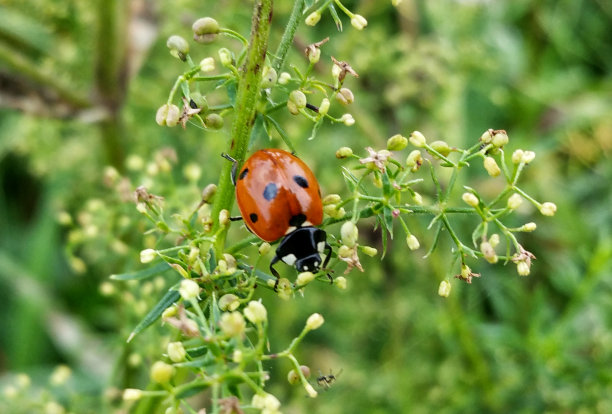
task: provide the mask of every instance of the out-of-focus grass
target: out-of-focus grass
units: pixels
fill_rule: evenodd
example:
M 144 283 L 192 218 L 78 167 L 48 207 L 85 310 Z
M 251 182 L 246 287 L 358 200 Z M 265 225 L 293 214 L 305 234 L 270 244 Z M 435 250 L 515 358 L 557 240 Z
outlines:
M 334 150 L 341 146 L 382 146 L 389 135 L 420 129 L 430 139 L 444 139 L 455 146 L 475 141 L 487 127 L 508 129 L 511 149 L 534 149 L 538 154 L 523 178 L 532 193 L 558 204 L 557 216 L 546 219 L 529 209 L 520 211 L 520 220 L 538 222 L 538 231 L 525 236 L 526 247 L 538 256 L 528 278 L 518 278 L 513 265 L 478 267 L 482 277 L 469 286 L 456 282 L 448 300 L 435 295 L 439 281 L 448 276 L 449 256 L 444 243 L 428 261 L 420 258 L 431 240 L 423 222 L 416 218 L 410 221 L 424 248 L 410 256 L 402 238 L 392 242 L 386 259 L 364 261 L 365 272 L 350 274 L 348 291 L 341 293 L 322 285 L 307 289 L 307 296 L 286 303 L 268 296 L 273 344 L 284 344 L 297 333 L 309 312 L 322 312 L 327 323 L 306 340 L 300 356 L 317 373 L 341 372 L 336 383 L 314 400 L 305 399 L 301 388 L 289 388 L 284 379 L 288 366 L 271 364 L 272 392 L 288 402 L 285 412 L 602 412 L 611 412 L 612 362 L 611 284 L 611 208 L 612 94 L 611 9 L 606 2 L 562 1 L 433 2 L 404 0 L 397 11 L 387 2 L 349 2 L 370 21 L 366 30 L 358 33 L 346 23 L 344 33 L 336 33 L 331 18 L 325 16 L 316 28 L 301 28 L 296 42 L 302 46 L 332 34 L 317 70 L 327 74 L 330 55 L 349 61 L 361 77 L 347 82 L 357 98 L 351 110 L 358 123 L 352 128 L 325 126 L 313 143 L 298 138 L 308 136 L 308 121 L 287 116 L 280 119 L 297 144 L 300 155 L 313 166 L 326 194 L 343 190 Z M 150 358 L 162 352 L 163 329 L 126 348 L 123 342 L 147 304 L 147 286 L 115 284 L 116 297 L 102 297 L 98 287 L 110 274 L 136 268 L 145 228 L 131 205 L 104 184 L 104 131 L 97 123 L 4 109 L 0 114 L 0 337 L 0 384 L 11 385 L 17 372 L 29 372 L 39 390 L 47 388 L 76 412 L 88 412 L 103 398 L 105 410 L 112 411 L 116 388 L 142 385 Z M 158 128 L 153 121 L 155 109 L 161 104 L 182 64 L 167 55 L 164 39 L 173 32 L 189 37 L 191 21 L 202 15 L 214 15 L 221 23 L 246 34 L 250 9 L 241 2 L 180 2 L 155 2 L 159 35 L 137 74 L 129 82 L 121 111 L 124 154 L 138 154 L 148 165 L 162 147 L 173 147 L 179 157 L 171 172 L 150 176 L 151 186 L 177 208 L 190 209 L 202 185 L 215 181 L 225 134 L 204 132 L 190 125 L 186 130 Z M 1 20 L 0 46 L 9 47 L 18 35 L 24 56 L 84 97 L 93 89 L 96 11 L 86 2 L 73 1 L 61 6 L 47 0 L 35 0 L 0 6 L 23 16 L 35 9 L 13 40 L 5 35 L 12 26 Z M 23 83 L 1 83 L 3 96 L 17 90 L 18 98 L 45 85 L 0 61 L 1 78 Z M 74 369 L 80 397 L 47 385 L 47 378 L 54 366 L 64 362 Z M 191 161 L 205 167 L 197 186 L 186 181 L 181 169 Z M 475 167 L 469 183 L 485 191 L 492 181 Z M 379 247 L 379 231 L 369 236 L 367 224 L 360 229 L 364 242 Z M 60 226 L 56 218 L 60 211 L 70 212 L 74 225 Z M 281 23 L 290 6 L 278 1 L 274 18 Z M 215 55 L 219 44 L 195 49 L 200 56 Z M 126 169 L 134 187 L 147 175 Z M 303 66 L 299 48 L 295 49 L 290 60 Z M 278 23 L 271 39 L 279 39 L 282 28 Z M 31 390 L 29 399 L 47 398 Z M 40 33 L 53 34 L 42 42 Z

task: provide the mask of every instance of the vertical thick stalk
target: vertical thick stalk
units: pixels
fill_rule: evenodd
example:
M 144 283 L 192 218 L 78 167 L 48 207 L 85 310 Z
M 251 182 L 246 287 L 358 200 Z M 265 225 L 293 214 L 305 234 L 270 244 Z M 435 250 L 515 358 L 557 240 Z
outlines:
M 239 82 L 236 99 L 235 111 L 236 115 L 232 125 L 231 138 L 227 153 L 241 164 L 244 160 L 256 114 L 256 107 L 260 94 L 260 84 L 267 51 L 273 7 L 273 0 L 258 0 L 255 4 L 253 13 L 250 40 L 245 63 L 241 68 L 241 78 Z M 220 211 L 224 209 L 231 210 L 234 200 L 234 186 L 231 181 L 231 162 L 223 163 L 213 210 L 211 215 L 215 221 L 213 231 L 219 230 L 219 224 L 218 219 Z M 226 236 L 226 229 L 222 229 L 218 234 L 215 246 L 215 251 L 218 256 L 222 253 Z
M 294 5 L 280 43 L 276 52 L 273 67 L 279 75 L 287 54 L 292 43 L 301 17 L 304 3 L 304 0 L 294 0 Z

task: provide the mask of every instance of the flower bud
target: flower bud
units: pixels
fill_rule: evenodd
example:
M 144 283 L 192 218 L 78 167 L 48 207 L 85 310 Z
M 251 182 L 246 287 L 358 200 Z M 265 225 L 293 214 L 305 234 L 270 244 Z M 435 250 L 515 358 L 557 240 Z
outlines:
M 358 229 L 356 225 L 351 221 L 347 221 L 342 225 L 340 233 L 341 233 L 341 239 L 344 245 L 350 247 L 354 247 L 357 241 L 358 237 Z
M 544 202 L 540 207 L 540 211 L 542 215 L 547 216 L 554 216 L 556 212 L 557 208 L 556 204 L 555 204 L 551 202 Z
M 346 126 L 350 126 L 354 125 L 355 121 L 352 115 L 348 113 L 344 113 L 340 119 L 341 123 L 342 121 Z
M 278 79 L 278 83 L 282 85 L 286 85 L 291 79 L 291 75 L 287 72 L 282 72 L 279 77 Z
M 199 65 L 200 67 L 200 71 L 201 71 L 205 73 L 213 71 L 215 68 L 215 62 L 213 58 L 211 57 L 207 57 L 201 60 Z
M 61 364 L 56 367 L 53 371 L 50 377 L 50 383 L 55 386 L 60 386 L 65 384 L 71 376 L 72 372 L 70 368 L 66 365 Z
M 342 73 L 342 69 L 339 65 L 333 64 L 332 67 L 332 75 L 334 79 L 338 79 L 341 73 Z
M 340 202 L 342 200 L 341 199 L 340 195 L 336 194 L 329 194 L 322 199 L 322 204 L 325 205 L 336 204 Z
M 317 313 L 314 313 L 308 317 L 306 324 L 306 329 L 309 330 L 315 330 L 319 328 L 324 322 L 324 319 L 321 314 Z
M 352 248 L 345 245 L 341 245 L 338 250 L 337 253 L 337 255 L 341 258 L 348 258 L 352 256 L 354 251 Z
M 173 263 L 169 265 L 183 278 L 188 278 L 189 276 L 189 274 L 187 272 L 180 264 L 176 263 Z
M 167 308 L 162 312 L 162 320 L 173 317 L 177 314 L 177 307 L 175 306 L 171 306 Z
M 224 124 L 224 120 L 223 119 L 219 114 L 214 113 L 210 113 L 205 116 L 204 121 L 205 124 L 207 128 L 212 128 L 210 129 L 218 130 L 222 128 Z
M 349 147 L 340 147 L 336 152 L 336 158 L 341 159 L 347 158 L 353 155 L 353 152 L 351 148 Z
M 219 222 L 221 226 L 225 226 L 229 224 L 230 220 L 230 214 L 228 210 L 226 209 L 222 209 L 219 214 Z
M 342 276 L 337 276 L 339 277 L 334 278 L 334 283 L 339 289 L 344 290 L 347 288 L 347 282 L 346 278 Z
M 243 354 L 241 350 L 237 349 L 235 350 L 234 350 L 232 354 L 232 358 L 233 362 L 238 363 L 240 363 L 243 359 Z
M 523 152 L 522 161 L 526 164 L 528 164 L 535 159 L 536 154 L 532 151 L 525 151 Z
M 537 227 L 536 223 L 532 222 L 529 222 L 520 227 L 520 230 L 526 232 L 530 232 L 535 231 Z
M 315 276 L 312 272 L 302 272 L 298 274 L 296 281 L 296 285 L 300 287 L 304 286 L 308 284 L 314 280 Z
M 518 208 L 522 203 L 523 200 L 520 194 L 516 193 L 509 197 L 509 198 L 507 202 L 507 206 L 510 210 L 514 210 Z
M 179 289 L 179 293 L 184 300 L 189 301 L 194 300 L 199 296 L 200 286 L 196 282 L 190 279 L 185 279 L 181 281 Z
M 400 134 L 396 134 L 388 139 L 387 142 L 387 149 L 390 151 L 400 151 L 407 147 L 408 139 Z
M 186 57 L 189 52 L 189 45 L 186 40 L 182 37 L 177 35 L 171 35 L 168 39 L 166 44 L 170 51 L 171 55 L 185 62 Z
M 518 149 L 513 152 L 512 159 L 513 164 L 517 164 L 521 163 L 523 159 L 524 151 L 520 149 Z
M 262 76 L 261 87 L 264 89 L 271 88 L 277 81 L 277 77 L 278 79 L 277 73 L 275 69 L 269 66 L 264 66 L 263 73 L 262 71 Z
M 448 156 L 451 150 L 450 146 L 444 141 L 440 140 L 435 141 L 431 142 L 430 147 L 436 151 L 440 154 L 445 157 Z
M 232 65 L 233 63 L 233 59 L 231 51 L 226 48 L 220 48 L 218 51 L 219 58 L 222 65 L 226 67 Z
M 438 295 L 445 298 L 449 296 L 451 291 L 451 285 L 449 281 L 445 280 L 444 280 L 440 282 L 438 290 Z
M 493 136 L 492 134 L 493 130 L 492 129 L 488 129 L 482 134 L 479 140 L 484 144 L 489 144 L 492 140 Z
M 316 47 L 311 47 L 307 49 L 307 56 L 311 64 L 316 64 L 320 60 L 321 52 L 320 48 Z
M 186 358 L 186 354 L 187 354 L 182 342 L 170 342 L 167 347 L 167 354 L 171 361 L 176 363 L 183 362 Z
M 169 382 L 173 376 L 175 372 L 175 368 L 173 366 L 166 363 L 162 361 L 156 361 L 152 366 L 150 372 L 150 378 L 155 382 L 160 384 L 164 384 Z
M 493 177 L 496 177 L 500 175 L 501 171 L 494 158 L 489 156 L 486 156 L 484 160 L 484 166 L 487 171 L 488 174 Z
M 141 399 L 143 395 L 143 391 L 139 389 L 129 388 L 128 388 L 123 391 L 123 393 L 122 397 L 124 401 L 135 401 Z
M 236 337 L 241 336 L 244 332 L 246 328 L 246 323 L 241 313 L 237 311 L 229 312 L 223 313 L 219 321 L 219 326 L 225 335 L 232 337 Z
M 521 276 L 528 276 L 530 273 L 530 264 L 525 261 L 521 261 L 517 262 L 517 273 Z
M 153 249 L 145 249 L 140 252 L 140 259 L 141 263 L 149 263 L 153 261 L 157 256 L 157 251 Z
M 489 242 L 494 249 L 498 244 L 499 246 L 500 240 L 499 235 L 495 233 L 496 234 L 492 234 L 489 238 Z
M 310 26 L 314 26 L 319 22 L 321 17 L 321 13 L 318 11 L 314 11 L 307 16 L 305 20 L 306 25 Z
M 361 249 L 365 255 L 372 257 L 376 256 L 378 252 L 376 248 L 369 246 L 361 246 Z
M 156 117 L 156 123 L 161 126 L 165 126 L 172 127 L 177 125 L 180 117 L 180 110 L 177 105 L 169 104 L 164 104 L 157 110 Z
M 351 19 L 351 25 L 358 30 L 361 30 L 366 27 L 368 23 L 366 19 L 362 16 L 358 14 L 355 14 Z
M 406 163 L 407 167 L 413 172 L 415 172 L 419 169 L 423 162 L 423 159 L 420 151 L 418 150 L 415 150 L 411 151 L 407 158 Z
M 267 311 L 263 304 L 259 301 L 250 301 L 243 311 L 246 318 L 251 322 L 255 324 L 262 323 L 267 320 Z
M 210 184 L 209 184 L 203 189 L 202 194 L 202 201 L 209 204 L 216 193 L 217 189 L 217 185 L 212 183 Z
M 237 309 L 240 305 L 240 302 L 239 297 L 233 294 L 224 294 L 219 300 L 218 304 L 219 308 L 223 311 L 233 311 Z
M 503 130 L 499 130 L 494 134 L 492 139 L 491 142 L 494 146 L 498 148 L 502 147 L 506 144 L 508 143 L 509 139 L 507 133 Z
M 194 40 L 200 43 L 205 43 L 205 44 L 213 42 L 216 38 L 220 30 L 218 22 L 214 19 L 210 17 L 204 17 L 195 21 L 192 26 L 192 29 L 194 33 Z
M 488 262 L 493 264 L 498 262 L 498 257 L 494 249 L 490 243 L 488 242 L 482 242 L 480 245 L 480 250 L 483 255 L 483 256 Z
M 264 255 L 268 253 L 271 249 L 271 247 L 270 243 L 266 242 L 262 242 L 258 249 L 260 255 Z
M 290 383 L 288 384 L 294 385 L 300 382 L 300 378 L 298 374 L 295 370 L 296 369 L 291 369 L 293 370 L 290 370 L 287 376 L 287 381 Z
M 426 140 L 424 136 L 421 132 L 417 131 L 413 131 L 415 132 L 412 132 L 409 138 L 410 143 L 415 146 L 420 148 L 425 146 L 426 142 Z
M 475 208 L 479 205 L 479 201 L 477 197 L 472 193 L 468 192 L 464 192 L 462 196 L 463 201 L 470 206 Z
M 302 91 L 298 90 L 292 90 L 289 96 L 289 101 L 293 102 L 298 109 L 302 109 L 305 108 L 307 101 L 305 94 Z
M 336 95 L 336 100 L 343 105 L 347 105 L 353 103 L 354 101 L 354 96 L 351 90 L 344 87 L 340 89 Z
M 420 246 L 420 244 L 418 240 L 415 236 L 411 234 L 412 235 L 407 236 L 406 241 L 408 246 L 410 250 L 415 250 L 419 248 Z
M 423 199 L 420 193 L 416 192 L 414 192 L 412 196 L 413 199 L 416 205 L 422 205 L 423 203 Z

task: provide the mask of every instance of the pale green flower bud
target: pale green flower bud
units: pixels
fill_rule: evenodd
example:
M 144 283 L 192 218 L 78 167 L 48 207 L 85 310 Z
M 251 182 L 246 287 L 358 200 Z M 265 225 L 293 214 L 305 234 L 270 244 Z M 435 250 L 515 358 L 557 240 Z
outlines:
M 494 249 L 500 243 L 500 239 L 498 234 L 492 234 L 489 238 L 489 242 Z
M 194 281 L 190 279 L 185 279 L 181 281 L 179 289 L 179 293 L 182 298 L 187 301 L 195 300 L 198 296 L 200 291 L 200 286 Z
M 233 352 L 232 356 L 232 360 L 237 363 L 240 363 L 243 359 L 243 354 L 241 350 L 237 349 Z
M 313 26 L 314 26 L 319 22 L 321 17 L 321 13 L 318 11 L 314 11 L 306 17 L 305 21 L 306 25 Z
M 363 16 L 356 14 L 351 18 L 351 25 L 358 30 L 362 30 L 366 27 L 368 23 L 366 19 Z
M 532 222 L 530 222 L 525 224 L 522 226 L 521 226 L 520 230 L 526 232 L 531 232 L 535 231 L 537 227 L 536 223 Z
M 222 65 L 228 67 L 226 66 L 231 66 L 233 63 L 233 59 L 231 51 L 226 48 L 220 48 L 218 51 L 219 58 Z
M 507 134 L 506 131 L 500 130 L 495 133 L 492 139 L 491 143 L 496 147 L 502 147 L 506 144 L 508 143 L 509 139 Z
M 153 249 L 145 249 L 140 252 L 140 259 L 141 263 L 149 263 L 153 261 L 157 256 L 157 251 Z
M 223 311 L 233 311 L 237 309 L 240 305 L 240 302 L 239 297 L 233 294 L 224 294 L 219 300 L 218 304 L 219 308 Z
M 341 232 L 341 239 L 344 245 L 350 247 L 354 247 L 357 241 L 358 237 L 358 229 L 356 225 L 352 221 L 348 221 L 342 224 L 340 234 Z
M 517 262 L 517 273 L 521 276 L 528 276 L 530 273 L 530 264 L 525 261 L 521 261 Z
M 308 49 L 307 55 L 310 63 L 315 64 L 320 60 L 321 52 L 321 50 L 317 47 L 313 47 Z
M 388 139 L 387 142 L 387 149 L 390 151 L 400 151 L 407 147 L 408 141 L 408 139 L 400 134 L 396 134 Z
M 225 334 L 231 337 L 237 337 L 242 335 L 245 331 L 246 327 L 246 323 L 242 314 L 238 311 L 229 312 L 223 313 L 221 317 L 219 322 L 219 326 L 223 332 Z
M 218 22 L 214 19 L 210 17 L 204 17 L 195 21 L 192 26 L 192 29 L 194 33 L 194 40 L 200 43 L 205 43 L 205 44 L 213 42 L 216 38 L 220 30 Z
M 488 242 L 482 242 L 480 245 L 480 250 L 483 255 L 483 256 L 488 262 L 493 264 L 498 262 L 498 257 L 494 249 L 490 243 Z
M 376 248 L 369 246 L 362 246 L 360 247 L 364 254 L 365 254 L 368 256 L 372 257 L 376 256 L 378 252 Z
M 445 157 L 448 156 L 451 150 L 450 146 L 444 141 L 440 140 L 435 141 L 431 142 L 430 147 Z
M 202 201 L 209 204 L 216 193 L 217 189 L 217 185 L 212 183 L 210 184 L 209 184 L 203 189 L 202 194 Z
M 536 154 L 532 151 L 525 151 L 523 152 L 522 161 L 526 164 L 528 164 L 535 159 Z
M 340 119 L 341 123 L 342 121 L 346 126 L 350 126 L 354 125 L 355 121 L 352 115 L 348 113 L 344 113 Z
M 223 119 L 219 114 L 214 113 L 210 113 L 205 116 L 204 121 L 205 124 L 207 128 L 212 128 L 210 129 L 218 130 L 222 128 L 224 124 L 224 120 Z
M 214 58 L 210 57 L 203 58 L 200 62 L 199 67 L 200 65 L 200 70 L 205 73 L 213 71 L 215 68 L 215 63 Z
M 413 172 L 415 172 L 419 169 L 423 162 L 423 159 L 420 150 L 414 150 L 412 151 L 411 151 L 407 158 L 406 163 L 407 167 Z
M 334 278 L 334 283 L 339 289 L 344 290 L 347 288 L 347 282 L 346 278 L 342 276 L 337 276 L 339 277 Z
M 509 197 L 509 198 L 507 202 L 507 205 L 509 209 L 514 210 L 516 209 L 522 204 L 523 200 L 521 196 L 516 193 Z
M 258 250 L 260 255 L 264 255 L 268 253 L 271 249 L 271 247 L 270 243 L 266 242 L 264 242 L 260 245 Z
M 186 61 L 186 57 L 189 52 L 189 45 L 186 40 L 182 37 L 177 35 L 173 35 L 168 38 L 166 45 L 170 51 L 171 55 L 183 61 Z
M 557 208 L 556 204 L 555 204 L 551 202 L 546 202 L 541 205 L 540 210 L 541 214 L 545 216 L 554 216 L 556 212 Z
M 310 383 L 306 383 L 308 384 L 305 384 L 305 390 L 306 390 L 309 397 L 312 398 L 316 398 L 318 394 L 316 390 L 314 388 Z
M 492 132 L 493 131 L 492 129 L 488 129 L 481 135 L 480 140 L 482 142 L 485 144 L 487 144 L 491 143 L 493 137 Z
M 424 136 L 421 132 L 417 131 L 415 131 L 411 133 L 409 140 L 411 143 L 413 145 L 420 148 L 425 146 L 426 142 L 426 140 Z
M 173 263 L 169 265 L 180 275 L 180 276 L 184 278 L 188 278 L 189 276 L 189 274 L 187 272 L 180 264 L 176 263 Z
M 289 101 L 291 101 L 295 104 L 298 109 L 304 109 L 307 103 L 307 99 L 305 95 L 302 91 L 298 90 L 292 90 L 289 96 Z
M 53 371 L 50 377 L 50 383 L 55 386 L 60 386 L 65 384 L 72 375 L 72 370 L 66 365 L 61 364 L 57 366 Z
M 306 325 L 306 329 L 311 330 L 315 330 L 319 328 L 324 322 L 324 319 L 321 314 L 317 313 L 313 313 L 307 320 Z
M 334 79 L 338 79 L 339 77 L 342 72 L 342 68 L 339 66 L 335 64 L 333 64 L 332 67 L 332 77 L 333 75 Z
M 183 362 L 186 358 L 187 354 L 182 342 L 170 342 L 167 347 L 167 354 L 171 361 L 176 363 Z
M 278 83 L 282 85 L 286 85 L 291 79 L 291 75 L 290 74 L 286 72 L 282 72 L 279 77 L 278 79 Z
M 470 206 L 475 208 L 479 205 L 479 201 L 477 197 L 472 193 L 468 192 L 464 192 L 462 196 L 463 201 Z
M 337 253 L 339 257 L 344 258 L 348 258 L 352 256 L 354 251 L 353 249 L 345 245 L 341 245 L 338 250 Z
M 518 149 L 513 152 L 512 159 L 513 164 L 518 164 L 522 162 L 523 161 L 524 151 L 520 149 Z
M 315 276 L 312 272 L 302 272 L 298 274 L 296 281 L 296 285 L 300 287 L 304 286 L 308 284 L 314 280 Z
M 501 171 L 494 158 L 489 156 L 486 156 L 484 160 L 484 166 L 490 176 L 495 177 L 496 177 L 500 175 Z
M 406 241 L 408 246 L 410 250 L 415 250 L 419 248 L 420 246 L 420 244 L 418 240 L 415 236 L 411 234 L 412 235 L 407 236 Z
M 170 318 L 176 316 L 177 312 L 177 310 L 176 306 L 171 306 L 167 308 L 162 312 L 162 320 Z
M 336 152 L 336 158 L 341 159 L 347 158 L 353 155 L 353 152 L 351 148 L 349 147 L 340 147 Z
M 150 378 L 155 382 L 160 384 L 164 384 L 169 382 L 174 375 L 175 371 L 174 367 L 162 361 L 156 361 L 152 366 L 150 372 Z
M 267 320 L 267 311 L 263 304 L 259 301 L 250 301 L 246 308 L 245 306 L 244 313 L 245 317 L 251 322 L 255 324 L 262 323 Z
M 336 194 L 329 194 L 322 199 L 322 204 L 325 205 L 336 204 L 340 202 L 342 200 L 341 199 L 340 195 Z
M 336 100 L 343 105 L 347 105 L 353 103 L 354 101 L 354 96 L 351 90 L 344 87 L 340 89 L 336 95 Z
M 423 199 L 420 193 L 416 192 L 413 193 L 412 197 L 416 205 L 422 205 L 423 203 Z
M 265 65 L 262 74 L 262 76 L 261 87 L 265 89 L 270 88 L 276 83 L 278 77 L 277 74 L 276 70 L 273 68 Z
M 169 104 L 164 104 L 157 110 L 156 117 L 156 123 L 161 126 L 165 126 L 172 127 L 177 125 L 180 117 L 180 110 L 177 105 Z
M 230 220 L 230 212 L 226 209 L 222 209 L 219 214 L 219 222 L 221 226 L 225 226 L 229 224 Z
M 438 290 L 438 295 L 445 298 L 449 296 L 451 292 L 451 285 L 449 281 L 445 280 L 444 280 L 440 282 Z
M 123 393 L 122 397 L 124 401 L 136 401 L 142 398 L 143 394 L 142 390 L 138 389 L 128 388 L 123 391 Z

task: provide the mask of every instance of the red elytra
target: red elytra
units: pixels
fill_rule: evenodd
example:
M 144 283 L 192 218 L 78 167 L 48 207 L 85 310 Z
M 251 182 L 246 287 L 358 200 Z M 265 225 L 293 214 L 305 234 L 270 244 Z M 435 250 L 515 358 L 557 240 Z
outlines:
M 263 240 L 270 242 L 275 241 L 300 227 L 315 226 L 321 224 L 323 216 L 323 210 L 319 185 L 314 175 L 308 166 L 301 160 L 287 151 L 276 149 L 262 149 L 252 154 L 246 161 L 236 177 L 236 196 L 239 209 L 246 224 L 251 231 Z

